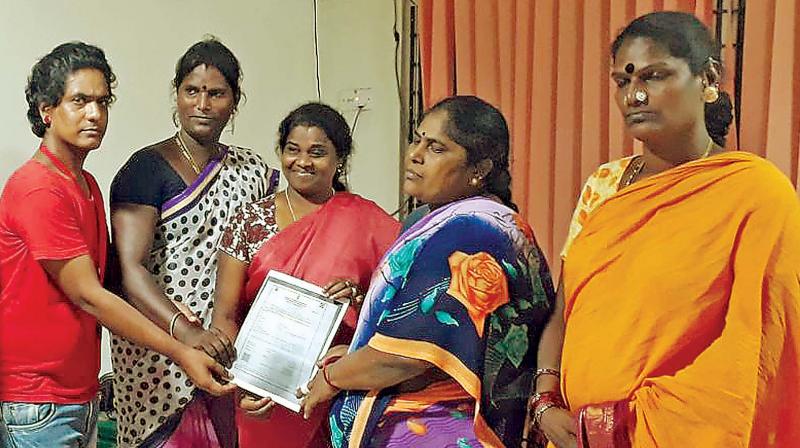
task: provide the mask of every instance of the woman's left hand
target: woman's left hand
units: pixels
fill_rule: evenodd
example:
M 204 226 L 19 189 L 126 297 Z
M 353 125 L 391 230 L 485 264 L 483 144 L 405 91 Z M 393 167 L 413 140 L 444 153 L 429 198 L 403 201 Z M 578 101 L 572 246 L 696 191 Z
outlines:
M 322 368 L 320 369 L 312 380 L 308 384 L 309 392 L 304 395 L 301 389 L 297 389 L 296 396 L 304 399 L 301 403 L 301 409 L 304 419 L 308 419 L 319 404 L 329 401 L 338 394 L 340 390 L 331 386 L 324 380 Z
M 325 294 L 332 299 L 341 301 L 350 300 L 353 305 L 360 306 L 364 299 L 364 293 L 359 288 L 356 282 L 352 280 L 343 278 L 338 278 L 330 282 L 323 287 Z

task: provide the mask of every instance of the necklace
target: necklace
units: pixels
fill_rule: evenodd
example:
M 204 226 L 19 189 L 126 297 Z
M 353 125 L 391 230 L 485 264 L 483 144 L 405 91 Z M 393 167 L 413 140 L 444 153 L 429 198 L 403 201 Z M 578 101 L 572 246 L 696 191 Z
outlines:
M 288 194 L 288 188 L 284 190 L 284 195 L 286 199 L 287 204 L 292 217 L 293 222 L 296 222 L 297 220 L 295 213 L 293 209 L 291 201 Z
M 296 222 L 297 218 L 295 213 L 289 196 L 288 193 L 289 188 L 287 186 L 287 188 L 283 190 L 284 195 L 293 221 L 291 222 Z M 326 201 L 336 193 L 334 189 L 332 187 L 331 189 L 331 195 Z
M 179 149 L 185 160 L 189 163 L 195 174 L 199 175 L 201 171 L 199 167 L 181 136 L 179 130 L 176 134 L 176 142 Z M 217 155 L 222 151 L 220 143 L 216 142 L 216 154 L 212 154 L 211 158 Z
M 184 158 L 190 165 L 194 172 L 198 175 L 200 174 L 200 170 L 198 165 L 191 154 L 188 150 L 181 136 L 180 137 L 180 130 L 176 135 L 176 142 L 179 149 Z
M 621 187 L 626 187 L 630 185 L 637 177 L 641 172 L 645 166 L 645 162 L 642 156 L 638 156 L 631 162 L 632 164 L 629 173 L 626 177 L 621 183 Z M 693 160 L 699 160 L 708 157 L 713 149 L 714 144 L 712 139 L 710 137 L 706 148 L 704 152 L 701 156 Z

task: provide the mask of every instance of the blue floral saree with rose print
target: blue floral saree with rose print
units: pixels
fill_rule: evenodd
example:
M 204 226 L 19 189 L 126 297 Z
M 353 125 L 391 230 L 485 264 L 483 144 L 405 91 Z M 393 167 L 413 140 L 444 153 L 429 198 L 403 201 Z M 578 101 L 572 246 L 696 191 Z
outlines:
M 343 391 L 334 402 L 330 416 L 332 443 L 335 448 L 400 447 L 520 447 L 540 334 L 554 307 L 555 296 L 548 267 L 528 225 L 510 208 L 481 196 L 454 202 L 433 211 L 403 233 L 385 255 L 373 277 L 350 350 L 354 351 L 367 345 L 382 352 L 427 361 L 439 370 L 433 377 L 439 378 L 413 391 L 391 388 L 369 391 Z

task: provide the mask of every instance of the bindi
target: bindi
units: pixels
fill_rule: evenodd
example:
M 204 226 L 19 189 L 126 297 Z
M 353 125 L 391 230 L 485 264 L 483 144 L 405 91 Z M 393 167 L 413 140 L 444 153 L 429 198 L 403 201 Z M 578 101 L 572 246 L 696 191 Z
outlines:
M 629 74 L 631 74 L 634 72 L 635 68 L 635 66 L 631 63 L 629 63 L 625 65 L 625 72 Z

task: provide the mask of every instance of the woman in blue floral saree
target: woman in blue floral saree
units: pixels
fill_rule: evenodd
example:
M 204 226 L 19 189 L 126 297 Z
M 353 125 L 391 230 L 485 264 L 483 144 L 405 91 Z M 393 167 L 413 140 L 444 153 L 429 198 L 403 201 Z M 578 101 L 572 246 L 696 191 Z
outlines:
M 318 403 L 337 396 L 330 414 L 333 447 L 518 447 L 521 442 L 526 414 L 526 401 L 535 372 L 537 341 L 552 309 L 554 295 L 547 265 L 527 224 L 516 214 L 509 189 L 507 125 L 498 110 L 475 97 L 453 97 L 442 101 L 427 113 L 407 154 L 404 191 L 430 205 L 433 211 L 404 232 L 384 257 L 374 275 L 362 309 L 356 334 L 346 356 L 341 348 L 333 348 L 322 362 L 323 368 L 311 384 L 303 409 L 307 416 Z

